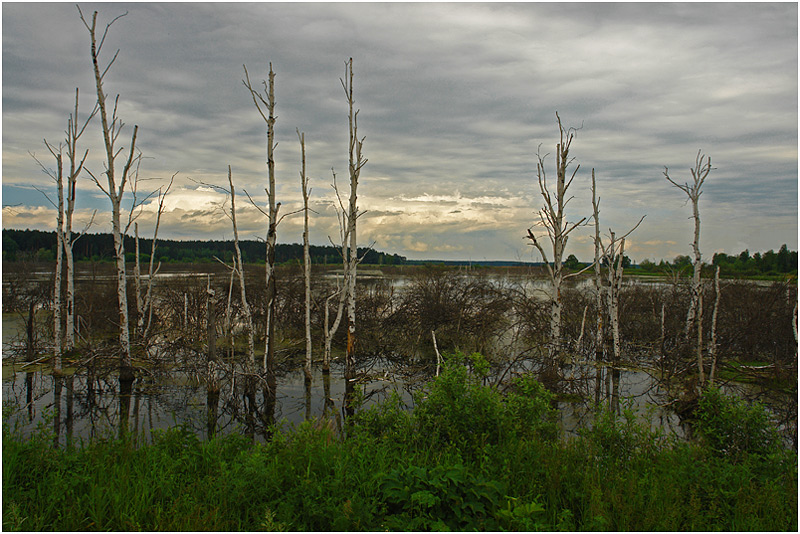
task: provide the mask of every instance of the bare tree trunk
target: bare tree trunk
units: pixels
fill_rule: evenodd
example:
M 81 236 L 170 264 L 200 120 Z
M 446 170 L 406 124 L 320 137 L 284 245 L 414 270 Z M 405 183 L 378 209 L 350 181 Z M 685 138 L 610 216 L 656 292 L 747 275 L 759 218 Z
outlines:
M 692 183 L 678 184 L 670 178 L 668 168 L 665 167 L 664 174 L 665 178 L 673 185 L 684 192 L 692 203 L 694 226 L 694 239 L 692 245 L 694 256 L 693 268 L 692 295 L 690 306 L 687 316 L 686 333 L 687 340 L 689 339 L 691 326 L 694 322 L 697 332 L 697 362 L 700 388 L 705 385 L 705 376 L 702 349 L 702 306 L 701 283 L 700 279 L 702 266 L 702 258 L 699 246 L 700 232 L 699 199 L 702 193 L 702 186 L 711 169 L 711 158 L 703 155 L 702 151 L 698 151 L 694 168 L 690 169 L 693 179 Z
M 618 365 L 621 360 L 621 351 L 619 327 L 619 296 L 621 289 L 623 269 L 623 262 L 625 238 L 622 238 L 619 243 L 619 252 L 617 253 L 615 249 L 616 244 L 615 240 L 615 236 L 612 231 L 611 234 L 609 249 L 605 256 L 608 262 L 608 275 L 609 285 L 607 289 L 607 302 L 612 333 L 614 361 L 614 366 Z
M 580 333 L 577 342 L 577 349 L 581 354 L 582 360 L 585 356 L 582 349 L 582 342 L 584 334 L 585 328 L 586 318 L 588 311 L 589 306 L 586 305 L 583 312 L 581 324 Z
M 231 167 L 228 165 L 228 179 L 230 188 L 231 206 L 231 217 L 234 233 L 235 261 L 235 267 L 238 272 L 239 277 L 242 306 L 248 342 L 248 360 L 250 368 L 250 372 L 255 372 L 255 346 L 254 331 L 251 311 L 246 296 L 246 288 L 243 263 L 239 244 L 238 229 L 236 220 L 235 201 L 235 190 L 232 182 Z
M 350 264 L 348 254 L 348 239 L 350 228 L 348 223 L 347 210 L 342 203 L 336 180 L 336 175 L 332 168 L 333 182 L 332 186 L 338 201 L 337 217 L 340 231 L 340 245 L 333 245 L 339 247 L 342 263 L 343 276 L 341 282 L 337 279 L 337 290 L 325 299 L 324 322 L 324 343 L 323 366 L 323 374 L 328 374 L 330 370 L 331 349 L 332 339 L 338 329 L 342 319 L 347 298 Z M 329 327 L 330 301 L 338 295 L 338 300 L 336 316 L 333 325 Z M 329 235 L 329 240 L 333 243 Z
M 65 307 L 66 316 L 65 331 L 65 343 L 64 347 L 66 351 L 72 351 L 75 346 L 75 323 L 74 300 L 75 295 L 74 276 L 74 268 L 73 241 L 71 241 L 71 216 L 67 218 L 67 224 L 64 235 L 66 272 L 66 284 Z
M 136 281 L 137 303 L 138 318 L 137 323 L 137 337 L 140 343 L 146 346 L 149 338 L 149 332 L 152 322 L 153 309 L 152 302 L 152 291 L 156 275 L 160 269 L 160 261 L 154 269 L 154 264 L 160 221 L 164 208 L 164 202 L 174 181 L 175 175 L 173 175 L 167 188 L 163 192 L 159 188 L 158 195 L 158 206 L 157 215 L 151 247 L 148 270 L 148 280 L 145 294 L 142 295 L 140 284 L 141 273 L 139 263 L 138 223 L 134 225 L 136 236 Z
M 66 134 L 66 146 L 70 169 L 67 179 L 67 187 L 64 238 L 64 249 L 66 261 L 66 290 L 65 301 L 66 315 L 65 338 L 65 350 L 70 351 L 74 349 L 75 343 L 75 326 L 74 303 L 75 290 L 74 285 L 74 259 L 73 248 L 74 244 L 80 237 L 93 223 L 96 211 L 92 215 L 91 219 L 83 230 L 73 240 L 72 227 L 76 196 L 76 183 L 88 154 L 88 148 L 84 153 L 82 157 L 78 162 L 77 145 L 79 139 L 98 110 L 96 105 L 82 125 L 78 127 L 78 111 L 79 91 L 76 87 L 74 112 L 68 119 Z
M 298 134 L 301 146 L 302 162 L 301 173 L 300 172 L 303 201 L 304 223 L 303 244 L 304 287 L 305 291 L 305 329 L 306 351 L 304 370 L 306 384 L 310 384 L 312 379 L 312 349 L 311 326 L 311 268 L 309 234 L 309 221 L 308 200 L 310 192 L 308 188 L 308 178 L 306 174 L 306 164 L 304 134 L 298 131 Z M 310 398 L 310 390 L 308 390 L 308 395 Z
M 661 324 L 659 344 L 662 361 L 665 357 L 665 350 L 666 332 L 665 315 L 665 311 L 666 303 L 662 300 L 661 311 Z
M 220 392 L 220 386 L 217 376 L 216 323 L 216 313 L 214 300 L 215 292 L 210 286 L 210 274 L 207 279 L 206 302 L 207 353 L 206 372 L 207 406 L 207 430 L 209 439 L 215 435 L 218 415 L 218 407 Z
M 274 136 L 275 112 L 274 79 L 275 75 L 270 62 L 269 81 L 264 83 L 266 98 L 252 87 L 246 67 L 244 65 L 245 77 L 243 83 L 250 93 L 257 110 L 264 120 L 267 126 L 267 151 L 268 185 L 265 189 L 268 197 L 268 229 L 266 241 L 266 252 L 265 273 L 267 296 L 265 335 L 265 350 L 262 368 L 270 385 L 274 382 L 274 330 L 276 302 L 275 257 L 275 251 L 280 203 L 276 202 L 274 149 L 275 145 Z M 267 111 L 265 115 L 262 105 Z
M 227 297 L 227 303 L 224 322 L 224 331 L 229 343 L 231 361 L 233 359 L 234 351 L 234 341 L 231 323 L 231 306 L 233 287 L 234 278 L 236 271 L 234 259 L 234 266 L 231 270 L 231 275 L 229 283 L 229 287 Z
M 570 199 L 565 195 L 581 165 L 577 166 L 567 180 L 567 169 L 571 161 L 569 157 L 570 146 L 575 134 L 572 130 L 564 130 L 559 116 L 556 112 L 559 129 L 560 141 L 556 148 L 556 168 L 557 176 L 555 201 L 547 185 L 544 161 L 545 157 L 537 152 L 537 174 L 540 193 L 544 201 L 544 207 L 539 211 L 540 223 L 546 229 L 552 250 L 553 260 L 549 261 L 544 249 L 530 228 L 527 236 L 538 251 L 546 265 L 551 282 L 550 293 L 551 310 L 550 315 L 550 342 L 549 353 L 551 365 L 554 369 L 561 357 L 562 333 L 562 305 L 561 290 L 565 275 L 563 271 L 563 258 L 569 234 L 585 221 L 585 217 L 575 223 L 565 222 L 565 208 Z
M 717 359 L 717 341 L 716 332 L 718 312 L 720 297 L 719 277 L 720 269 L 718 264 L 716 268 L 714 281 L 715 295 L 711 324 L 711 337 L 708 349 L 708 354 L 712 361 L 710 374 L 709 377 L 709 383 L 713 386 L 715 378 Z
M 142 323 L 144 312 L 143 296 L 141 290 L 140 248 L 138 228 L 138 223 L 134 223 L 134 240 L 135 252 L 134 275 L 134 283 L 137 314 L 137 327 L 135 333 L 135 337 L 137 341 L 141 341 L 141 329 L 139 325 Z
M 119 338 L 122 352 L 121 357 L 121 369 L 130 368 L 132 364 L 131 358 L 128 314 L 125 255 L 124 246 L 124 241 L 119 222 L 120 214 L 120 201 L 116 200 L 112 209 L 112 222 L 117 273 L 117 279 L 120 333 Z
M 602 294 L 603 290 L 601 271 L 601 267 L 602 245 L 600 235 L 599 208 L 599 199 L 596 194 L 595 172 L 592 168 L 592 194 L 593 216 L 595 229 L 594 248 L 595 252 L 594 259 L 594 274 L 596 317 L 596 330 L 595 359 L 598 364 L 603 360 L 604 318 L 604 310 Z
M 109 116 L 106 103 L 106 96 L 103 89 L 104 78 L 117 56 L 116 53 L 101 74 L 99 58 L 108 30 L 114 22 L 122 16 L 115 18 L 107 26 L 98 44 L 96 30 L 97 11 L 93 13 L 91 25 L 87 22 L 78 7 L 81 19 L 89 33 L 91 42 L 91 56 L 95 78 L 98 108 L 101 116 L 103 138 L 106 151 L 106 160 L 107 190 L 94 175 L 90 173 L 97 186 L 109 197 L 112 207 L 112 229 L 117 271 L 117 291 L 119 312 L 120 371 L 120 380 L 132 380 L 133 375 L 131 358 L 128 316 L 125 259 L 124 244 L 120 220 L 121 212 L 121 203 L 128 177 L 133 164 L 138 127 L 134 125 L 127 161 L 124 166 L 118 184 L 117 181 L 115 160 L 122 150 L 114 147 L 123 125 L 116 113 L 119 96 L 116 97 L 109 121 Z
M 210 274 L 207 279 L 206 302 L 207 343 L 207 383 L 209 390 L 219 391 L 219 386 L 217 383 L 215 374 L 216 370 L 217 351 L 216 350 L 216 313 L 214 307 L 214 300 L 215 292 L 210 286 Z
M 703 300 L 702 287 L 701 290 L 698 294 L 696 320 L 696 348 L 697 362 L 700 380 L 700 385 L 702 388 L 705 384 L 705 374 L 703 352 L 704 345 L 703 340 Z
M 440 372 L 440 368 L 442 359 L 438 349 L 438 347 L 435 335 L 435 330 L 431 330 L 433 345 L 436 357 L 437 364 L 436 365 L 436 369 L 435 376 L 439 376 Z
M 343 314 L 347 291 L 344 285 L 347 279 L 347 269 L 345 266 L 345 274 L 342 281 L 342 286 L 337 288 L 337 291 L 326 298 L 324 316 L 324 342 L 323 365 L 323 373 L 326 374 L 330 372 L 330 365 L 332 345 L 332 339 L 339 327 Z M 338 296 L 339 297 L 336 316 L 333 325 L 329 327 L 329 301 Z M 342 264 L 349 265 L 345 258 Z M 345 250 L 344 244 L 341 250 Z M 337 279 L 337 286 L 339 282 Z
M 57 242 L 52 304 L 53 320 L 53 343 L 54 359 L 53 364 L 55 373 L 60 372 L 63 349 L 62 312 L 62 284 L 64 239 L 64 214 L 63 149 L 60 143 L 57 149 L 48 143 L 45 138 L 44 144 L 55 159 L 56 166 L 55 170 L 48 169 L 33 153 L 29 153 L 40 167 L 44 173 L 51 177 L 56 184 L 57 196 L 57 203 L 52 201 L 45 191 L 39 190 L 57 211 L 56 226 L 56 232 Z
M 357 195 L 357 188 L 360 171 L 367 162 L 362 157 L 363 138 L 358 139 L 357 124 L 358 111 L 354 111 L 353 82 L 353 61 L 351 57 L 346 64 L 346 76 L 348 81 L 342 80 L 349 107 L 349 158 L 350 192 L 348 217 L 349 239 L 349 251 L 348 256 L 349 266 L 346 280 L 347 286 L 347 309 L 348 325 L 345 367 L 345 399 L 344 404 L 345 414 L 351 415 L 355 412 L 352 403 L 352 396 L 355 378 L 356 313 L 356 297 L 355 292 L 358 260 L 356 223 L 358 218 Z
M 58 177 L 57 184 L 58 205 L 57 212 L 57 240 L 56 267 L 54 279 L 53 308 L 54 332 L 54 373 L 60 373 L 62 364 L 61 360 L 63 351 L 62 320 L 62 291 L 63 251 L 65 246 L 64 235 L 64 205 L 63 176 L 62 155 L 60 149 L 57 158 L 57 173 Z

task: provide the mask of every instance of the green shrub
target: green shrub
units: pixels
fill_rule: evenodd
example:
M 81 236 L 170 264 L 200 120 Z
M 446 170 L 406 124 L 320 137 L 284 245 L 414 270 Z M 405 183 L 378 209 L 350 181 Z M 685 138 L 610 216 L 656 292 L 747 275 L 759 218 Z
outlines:
M 557 418 L 558 414 L 553 405 L 554 395 L 546 389 L 533 375 L 527 374 L 515 378 L 512 383 L 512 391 L 506 395 L 505 402 L 506 410 L 512 433 L 519 438 L 536 438 L 544 440 L 554 440 L 558 434 Z
M 701 397 L 695 416 L 694 428 L 698 433 L 701 439 L 716 455 L 726 457 L 733 461 L 739 461 L 749 455 L 764 457 L 781 450 L 781 441 L 774 424 L 770 421 L 769 414 L 764 406 L 759 403 L 749 404 L 739 397 L 725 395 L 717 388 L 712 388 L 705 391 Z
M 504 408 L 501 396 L 496 390 L 482 385 L 480 378 L 469 373 L 464 364 L 465 356 L 459 352 L 446 358 L 440 375 L 432 380 L 427 391 L 419 394 L 415 397 L 416 403 L 414 414 L 417 435 L 431 445 L 440 447 L 455 446 L 466 455 L 475 456 L 486 443 L 496 443 L 500 441 L 503 429 Z
M 391 530 L 496 530 L 500 527 L 524 530 L 530 530 L 537 526 L 536 517 L 545 510 L 539 503 L 518 503 L 517 499 L 505 497 L 505 489 L 499 482 L 486 479 L 482 474 L 475 474 L 461 463 L 433 467 L 405 466 L 394 469 L 381 478 L 380 487 L 381 498 L 386 507 L 386 520 L 383 526 Z
M 602 465 L 623 463 L 638 460 L 647 461 L 663 448 L 667 441 L 660 430 L 653 430 L 645 423 L 638 421 L 635 412 L 629 407 L 623 409 L 621 414 L 617 415 L 608 405 L 603 405 L 597 414 L 591 428 L 583 429 L 581 434 L 585 439 L 585 444 L 594 456 L 600 460 Z
M 362 435 L 394 441 L 400 443 L 406 442 L 411 435 L 411 414 L 396 391 L 392 391 L 386 399 L 356 413 L 351 420 L 352 424 L 347 431 L 355 435 Z
M 531 375 L 520 376 L 514 380 L 512 390 L 505 397 L 493 387 L 483 385 L 482 381 L 488 368 L 483 357 L 477 353 L 467 356 L 459 352 L 447 356 L 440 375 L 432 380 L 427 391 L 416 396 L 416 405 L 412 415 L 417 435 L 434 446 L 454 446 L 467 456 L 474 457 L 486 446 L 505 444 L 510 440 L 527 438 L 551 440 L 557 436 L 557 414 L 552 405 L 553 396 Z

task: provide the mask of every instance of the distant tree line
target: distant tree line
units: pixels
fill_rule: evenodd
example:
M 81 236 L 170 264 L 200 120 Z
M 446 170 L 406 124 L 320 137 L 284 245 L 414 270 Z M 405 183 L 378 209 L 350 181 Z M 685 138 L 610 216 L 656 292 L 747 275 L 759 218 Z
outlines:
M 763 253 L 757 252 L 751 255 L 748 249 L 736 255 L 730 255 L 723 253 L 715 253 L 712 258 L 711 266 L 706 266 L 709 270 L 719 265 L 721 276 L 749 276 L 766 275 L 797 274 L 798 266 L 798 252 L 789 250 L 787 245 L 783 244 L 777 253 L 772 250 Z M 650 272 L 666 271 L 670 269 L 674 270 L 689 269 L 692 263 L 690 256 L 678 255 L 671 263 L 663 260 L 657 264 L 646 259 L 637 266 L 643 270 Z
M 202 241 L 198 240 L 182 241 L 158 239 L 156 251 L 156 260 L 165 263 L 180 263 L 213 262 L 215 257 L 230 263 L 234 252 L 233 241 Z M 4 261 L 18 261 L 21 252 L 40 261 L 54 261 L 55 257 L 57 238 L 54 231 L 2 229 L 2 256 Z M 110 262 L 114 260 L 112 234 L 85 234 L 74 245 L 75 261 L 106 261 Z M 389 254 L 370 249 L 359 249 L 359 256 L 365 255 L 363 263 L 377 265 L 400 265 L 406 263 L 406 258 L 397 254 Z M 244 240 L 239 242 L 244 262 L 264 264 L 266 255 L 266 244 L 262 241 Z M 341 258 L 339 250 L 331 245 L 321 246 L 310 245 L 311 262 L 315 264 L 341 264 Z M 302 244 L 278 244 L 275 253 L 277 263 L 302 262 L 303 248 Z M 134 251 L 134 237 L 125 236 L 125 251 Z M 151 239 L 140 239 L 140 250 L 151 251 Z M 126 252 L 127 259 L 131 262 L 135 260 L 134 252 Z M 139 256 L 142 261 L 149 261 L 149 254 L 143 253 Z

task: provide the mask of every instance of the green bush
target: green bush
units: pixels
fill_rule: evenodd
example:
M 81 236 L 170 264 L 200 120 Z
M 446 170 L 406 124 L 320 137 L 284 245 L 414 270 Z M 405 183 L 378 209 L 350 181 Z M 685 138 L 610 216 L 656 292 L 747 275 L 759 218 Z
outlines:
M 462 530 L 488 530 L 509 529 L 532 530 L 542 526 L 536 519 L 544 509 L 538 502 L 518 503 L 517 499 L 506 496 L 506 490 L 500 482 L 488 479 L 480 473 L 475 474 L 462 463 L 440 466 L 429 468 L 414 466 L 405 466 L 394 469 L 381 478 L 380 489 L 382 500 L 385 504 L 386 521 L 382 526 L 391 530 Z
M 558 435 L 558 429 L 557 422 L 558 414 L 553 405 L 554 395 L 548 391 L 544 387 L 533 375 L 527 374 L 515 378 L 512 382 L 512 389 L 505 397 L 505 406 L 507 417 L 514 435 L 519 438 L 534 438 L 544 440 L 554 440 Z
M 480 384 L 480 378 L 470 374 L 464 364 L 465 357 L 460 352 L 446 358 L 440 375 L 432 380 L 426 392 L 422 392 L 415 396 L 414 420 L 417 434 L 431 445 L 440 447 L 455 446 L 467 455 L 475 454 L 484 444 L 499 442 L 503 407 L 500 396 L 497 392 Z
M 702 440 L 716 455 L 725 457 L 733 461 L 739 461 L 749 455 L 764 457 L 781 450 L 781 441 L 774 424 L 770 421 L 769 414 L 764 406 L 759 403 L 749 404 L 741 398 L 723 394 L 718 388 L 712 388 L 705 391 L 701 397 L 695 416 L 694 428 Z
M 387 398 L 381 402 L 373 404 L 368 408 L 357 412 L 353 417 L 348 432 L 353 435 L 364 435 L 375 438 L 379 438 L 404 444 L 411 436 L 412 416 L 396 391 L 392 391 Z
M 507 443 L 511 440 L 524 438 L 550 440 L 557 438 L 557 413 L 553 407 L 553 396 L 531 375 L 525 375 L 514 378 L 510 392 L 504 396 L 494 388 L 481 384 L 489 367 L 484 357 L 477 353 L 468 356 L 459 352 L 447 355 L 440 375 L 432 380 L 426 392 L 417 395 L 413 416 L 413 421 L 418 436 L 437 446 L 454 446 L 467 455 L 474 457 L 487 445 L 495 446 Z
M 631 408 L 625 408 L 619 416 L 607 405 L 602 405 L 591 427 L 581 431 L 581 435 L 585 438 L 585 443 L 593 455 L 601 461 L 601 465 L 614 465 L 634 461 L 647 461 L 660 451 L 668 441 L 660 430 L 654 430 L 639 421 Z

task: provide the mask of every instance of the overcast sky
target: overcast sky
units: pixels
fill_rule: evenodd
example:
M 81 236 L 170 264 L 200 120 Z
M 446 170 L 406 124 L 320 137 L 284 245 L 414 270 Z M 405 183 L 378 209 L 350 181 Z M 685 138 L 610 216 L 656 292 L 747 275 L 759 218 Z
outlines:
M 579 166 L 566 216 L 572 222 L 591 215 L 590 169 L 597 173 L 602 229 L 626 232 L 643 214 L 648 217 L 629 239 L 625 251 L 636 261 L 690 255 L 693 227 L 685 194 L 663 179 L 665 165 L 678 183 L 688 182 L 698 149 L 711 156 L 714 169 L 707 179 L 700 204 L 702 225 L 701 249 L 707 262 L 715 252 L 777 250 L 784 242 L 796 251 L 798 219 L 798 8 L 796 3 L 633 4 L 285 3 L 115 3 L 80 5 L 88 17 L 97 9 L 101 26 L 127 11 L 110 29 L 103 53 L 107 62 L 118 48 L 120 53 L 106 78 L 106 93 L 119 96 L 119 113 L 126 125 L 119 141 L 126 147 L 134 124 L 139 126 L 138 146 L 143 152 L 140 191 L 157 189 L 178 171 L 158 235 L 174 239 L 232 239 L 232 227 L 220 208 L 225 197 L 197 182 L 225 185 L 230 164 L 237 191 L 244 189 L 263 204 L 266 181 L 265 125 L 242 82 L 244 63 L 254 82 L 266 79 L 270 61 L 276 73 L 278 198 L 287 214 L 300 205 L 298 128 L 305 133 L 312 190 L 311 242 L 322 245 L 339 234 L 333 209 L 332 167 L 343 186 L 347 178 L 347 104 L 339 81 L 349 56 L 354 59 L 354 88 L 366 163 L 359 186 L 359 243 L 415 259 L 540 260 L 524 238 L 542 205 L 536 181 L 536 151 L 541 146 L 549 179 L 555 179 L 556 111 L 565 125 L 579 128 L 571 152 Z M 54 184 L 38 167 L 29 152 L 52 165 L 42 140 L 59 143 L 79 86 L 81 115 L 90 111 L 95 97 L 88 36 L 73 3 L 2 3 L 2 178 L 3 228 L 54 229 L 55 211 L 35 186 L 54 195 Z M 94 231 L 110 231 L 109 201 L 87 175 L 79 181 L 77 220 L 86 220 L 93 209 L 99 209 Z M 245 238 L 265 237 L 265 217 L 237 194 L 240 233 Z M 88 168 L 98 175 L 103 171 L 100 121 L 95 119 L 81 140 L 90 153 Z M 593 257 L 592 226 L 576 231 L 566 250 L 585 261 Z M 278 242 L 301 242 L 302 217 L 288 217 L 279 225 Z M 140 218 L 140 235 L 152 234 L 155 205 L 149 203 Z

